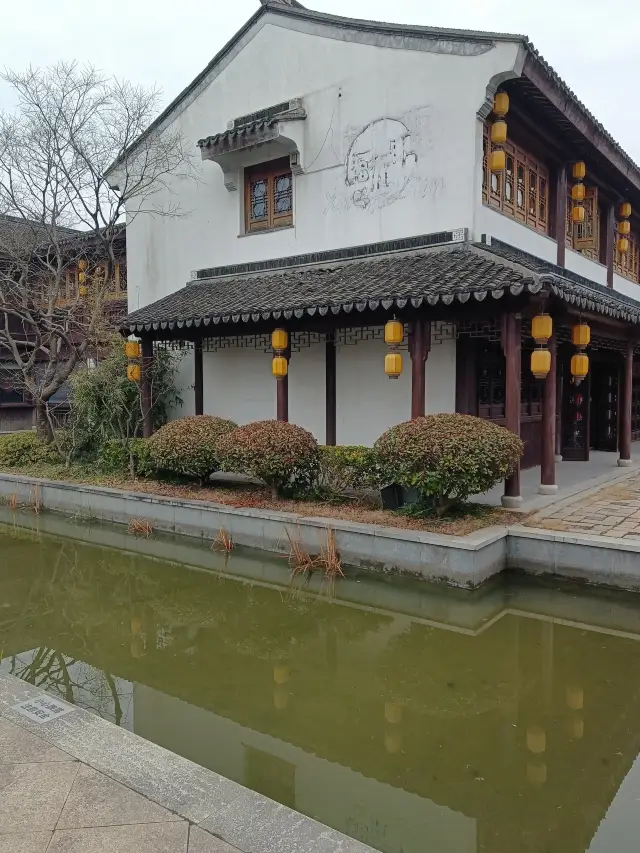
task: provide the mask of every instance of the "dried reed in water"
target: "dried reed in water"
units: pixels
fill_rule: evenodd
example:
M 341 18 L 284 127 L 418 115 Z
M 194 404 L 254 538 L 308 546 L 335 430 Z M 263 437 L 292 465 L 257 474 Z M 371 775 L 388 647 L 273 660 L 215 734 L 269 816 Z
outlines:
M 128 533 L 138 536 L 143 536 L 148 539 L 152 537 L 153 533 L 153 527 L 149 521 L 145 519 L 131 519 L 128 526 Z
M 228 554 L 232 551 L 235 546 L 231 536 L 224 528 L 221 528 L 217 537 L 212 543 L 212 550 L 221 550 Z

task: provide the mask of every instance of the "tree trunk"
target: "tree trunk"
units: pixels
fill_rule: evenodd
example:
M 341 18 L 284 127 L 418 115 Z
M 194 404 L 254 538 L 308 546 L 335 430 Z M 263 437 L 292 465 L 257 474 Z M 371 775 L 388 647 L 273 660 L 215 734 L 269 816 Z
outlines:
M 47 444 L 53 443 L 54 437 L 52 427 L 47 415 L 47 404 L 43 401 L 38 401 L 36 404 L 36 430 L 38 438 L 42 441 Z

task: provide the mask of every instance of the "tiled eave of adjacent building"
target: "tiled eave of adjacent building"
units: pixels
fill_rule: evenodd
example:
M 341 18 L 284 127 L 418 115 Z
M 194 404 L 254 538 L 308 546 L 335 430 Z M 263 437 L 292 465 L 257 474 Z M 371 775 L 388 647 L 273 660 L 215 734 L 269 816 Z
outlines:
M 206 271 L 214 274 L 207 278 L 198 278 L 176 292 L 129 315 L 120 330 L 125 334 L 142 334 L 210 329 L 216 335 L 224 334 L 220 326 L 300 319 L 304 317 L 350 315 L 381 308 L 388 312 L 397 309 L 463 305 L 531 293 L 548 292 L 569 305 L 635 324 L 640 323 L 640 303 L 624 295 L 500 244 L 489 246 L 464 242 L 425 248 L 409 248 L 427 237 L 381 244 L 386 251 L 375 253 L 375 245 L 341 251 L 348 256 L 340 260 L 340 251 L 323 253 L 311 257 L 284 259 Z

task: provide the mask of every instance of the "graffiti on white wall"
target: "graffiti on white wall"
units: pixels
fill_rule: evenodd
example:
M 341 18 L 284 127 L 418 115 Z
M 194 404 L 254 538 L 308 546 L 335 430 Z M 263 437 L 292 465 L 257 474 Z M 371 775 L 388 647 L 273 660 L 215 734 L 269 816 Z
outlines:
M 428 128 L 428 110 L 409 113 L 404 119 L 381 118 L 356 131 L 349 146 L 345 166 L 345 190 L 327 194 L 327 211 L 342 212 L 355 207 L 369 213 L 389 206 L 406 197 L 435 197 L 444 185 L 442 178 L 428 177 L 421 168 L 421 161 L 426 160 L 430 143 Z

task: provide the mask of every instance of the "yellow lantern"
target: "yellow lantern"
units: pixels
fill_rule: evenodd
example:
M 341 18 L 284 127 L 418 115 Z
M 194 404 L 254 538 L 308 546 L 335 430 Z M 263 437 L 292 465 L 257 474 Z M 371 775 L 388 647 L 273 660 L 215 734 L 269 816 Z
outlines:
M 273 358 L 272 365 L 272 372 L 273 376 L 277 379 L 281 379 L 287 376 L 288 370 L 288 366 L 287 359 L 282 356 L 277 356 Z
M 574 379 L 575 384 L 579 384 L 587 375 L 589 370 L 589 359 L 587 355 L 583 353 L 576 353 L 571 360 L 571 373 Z
M 288 707 L 290 699 L 290 693 L 284 688 L 280 686 L 274 689 L 273 700 L 274 707 L 278 710 L 284 710 Z
M 539 786 L 545 784 L 547 777 L 547 765 L 543 762 L 537 761 L 527 763 L 526 773 L 527 779 L 532 785 Z
M 86 260 L 79 260 L 77 264 L 78 269 L 82 271 L 86 269 L 87 268 L 87 264 Z
M 632 207 L 629 202 L 625 202 L 621 204 L 619 213 L 621 218 L 629 218 L 632 213 Z
M 507 123 L 501 119 L 492 124 L 491 129 L 491 142 L 495 144 L 504 144 L 507 139 Z
M 528 750 L 535 754 L 540 754 L 545 752 L 546 748 L 546 734 L 545 730 L 538 726 L 530 726 L 526 732 L 526 741 Z
M 584 201 L 586 193 L 586 189 L 584 183 L 578 183 L 572 186 L 571 196 L 572 200 L 576 202 L 580 202 Z
M 392 702 L 385 703 L 384 714 L 386 722 L 393 724 L 399 724 L 402 719 L 402 706 Z
M 288 682 L 290 677 L 290 670 L 288 666 L 284 665 L 276 665 L 274 667 L 273 678 L 275 683 L 280 685 L 284 684 Z
M 142 630 L 142 619 L 138 616 L 133 616 L 131 619 L 131 632 L 133 635 L 140 634 Z
M 620 237 L 617 242 L 617 251 L 621 254 L 626 254 L 629 250 L 629 240 L 625 237 Z
M 88 287 L 85 285 L 81 285 L 79 288 L 79 293 L 80 297 L 86 297 L 88 294 Z
M 540 344 L 545 344 L 553 334 L 553 324 L 551 316 L 543 313 L 532 318 L 532 337 Z
M 141 370 L 140 365 L 136 364 L 129 364 L 127 367 L 127 379 L 132 382 L 139 382 L 141 378 Z
M 536 379 L 545 379 L 550 371 L 551 365 L 551 354 L 549 350 L 543 349 L 537 349 L 532 352 L 531 357 L 531 371 Z
M 282 351 L 286 350 L 288 343 L 288 335 L 287 331 L 281 328 L 273 330 L 272 337 L 272 348 L 276 351 Z
M 580 206 L 574 206 L 572 209 L 572 222 L 579 224 L 585 222 L 585 211 L 584 207 Z
M 573 326 L 572 331 L 572 342 L 576 347 L 583 348 L 587 347 L 589 345 L 591 338 L 590 326 L 585 323 L 581 323 Z
M 566 688 L 566 703 L 571 710 L 582 710 L 584 706 L 584 690 L 578 685 L 571 685 Z
M 506 155 L 504 150 L 495 150 L 490 153 L 488 161 L 489 163 L 489 168 L 492 173 L 504 171 L 506 164 Z
M 391 352 L 393 353 L 387 353 L 385 357 L 385 373 L 391 378 L 396 378 L 402 374 L 402 357 L 400 353 Z
M 580 161 L 573 164 L 573 175 L 574 179 L 579 180 L 583 180 L 586 175 L 586 166 L 584 162 Z
M 570 737 L 574 739 L 583 739 L 585 727 L 583 718 L 579 717 L 571 717 L 568 722 L 568 732 Z
M 619 235 L 626 236 L 630 234 L 631 229 L 631 225 L 629 221 L 625 220 L 618 223 L 618 231 Z
M 141 352 L 140 343 L 132 341 L 127 341 L 125 344 L 125 353 L 127 358 L 132 359 L 139 359 Z
M 387 322 L 385 326 L 384 333 L 385 343 L 390 346 L 394 347 L 399 345 L 402 343 L 404 336 L 404 329 L 403 324 L 399 321 L 394 319 Z
M 495 95 L 494 99 L 493 112 L 498 116 L 502 116 L 506 115 L 509 109 L 509 97 L 507 93 L 503 92 L 500 92 Z
M 78 275 L 78 280 L 81 284 L 85 282 L 86 282 L 86 273 L 82 272 L 81 271 Z

